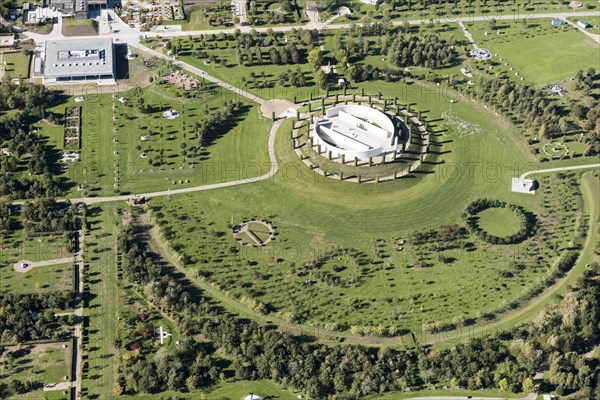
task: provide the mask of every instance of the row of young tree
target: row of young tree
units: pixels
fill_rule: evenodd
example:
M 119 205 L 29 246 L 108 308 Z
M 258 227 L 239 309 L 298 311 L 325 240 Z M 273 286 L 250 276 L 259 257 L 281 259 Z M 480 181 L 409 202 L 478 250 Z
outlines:
M 531 85 L 516 83 L 509 80 L 500 78 L 480 77 L 478 84 L 474 86 L 474 92 L 478 99 L 498 107 L 512 118 L 514 122 L 522 126 L 532 134 L 545 139 L 550 139 L 568 133 L 571 129 L 567 120 L 568 115 L 577 124 L 584 135 L 584 138 L 589 145 L 585 155 L 592 156 L 600 153 L 600 104 L 586 105 L 581 102 L 575 102 L 571 107 L 570 113 L 559 107 L 554 99 L 548 97 L 545 92 Z
M 595 264 L 586 270 L 576 289 L 538 316 L 533 323 L 458 344 L 447 350 L 431 351 L 419 346 L 408 349 L 378 349 L 355 345 L 331 346 L 307 341 L 269 326 L 260 325 L 215 310 L 205 299 L 197 299 L 186 286 L 181 289 L 189 294 L 189 301 L 164 304 L 183 332 L 189 335 L 200 334 L 233 360 L 231 366 L 238 380 L 270 379 L 301 390 L 312 398 L 322 399 L 345 395 L 351 398 L 361 398 L 372 394 L 447 383 L 471 389 L 496 388 L 518 392 L 532 390 L 532 376 L 546 363 L 551 364 L 548 385 L 559 386 L 566 392 L 579 391 L 586 394 L 580 398 L 600 399 L 598 380 L 600 370 L 597 364 L 581 356 L 599 337 L 600 316 L 595 306 L 600 300 L 600 267 Z M 142 256 L 135 230 L 127 226 L 119 238 L 119 247 L 126 256 L 126 278 L 143 286 L 152 285 L 164 279 L 166 272 Z M 144 369 L 140 368 L 136 377 L 146 382 L 156 376 L 151 363 Z M 561 352 L 573 352 L 571 364 L 566 369 L 561 367 L 559 356 Z M 147 390 L 143 387 L 133 385 L 126 390 L 133 392 Z
M 0 296 L 0 341 L 4 343 L 15 343 L 30 340 L 40 340 L 49 339 L 59 341 L 66 340 L 69 334 L 63 328 L 63 318 L 56 316 L 53 310 L 62 310 L 74 307 L 77 293 L 70 291 L 54 292 L 40 294 L 27 294 L 17 295 L 10 293 L 6 293 Z

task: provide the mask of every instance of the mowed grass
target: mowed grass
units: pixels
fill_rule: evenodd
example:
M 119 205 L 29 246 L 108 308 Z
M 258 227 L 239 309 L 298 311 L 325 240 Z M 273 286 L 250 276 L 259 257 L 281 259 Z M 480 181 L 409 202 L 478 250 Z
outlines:
M 543 276 L 551 260 L 543 267 L 534 263 L 514 280 L 504 280 L 495 275 L 509 268 L 518 249 L 478 243 L 476 252 L 445 252 L 456 260 L 446 266 L 434 258 L 430 268 L 417 268 L 422 247 L 398 249 L 400 240 L 407 240 L 413 231 L 459 222 L 465 206 L 478 197 L 496 198 L 521 205 L 538 214 L 548 213 L 540 207 L 540 200 L 549 194 L 539 190 L 535 196 L 523 196 L 510 192 L 510 179 L 521 171 L 532 169 L 524 144 L 484 109 L 460 101 L 450 106 L 461 119 L 480 125 L 480 131 L 464 138 L 451 126 L 436 136 L 443 163 L 436 166 L 433 174 L 412 174 L 408 178 L 385 184 L 357 184 L 332 180 L 312 173 L 291 150 L 288 133 L 291 123 L 284 122 L 276 142 L 280 170 L 273 179 L 249 185 L 150 201 L 160 220 L 169 227 L 167 235 L 173 246 L 187 256 L 188 271 L 194 279 L 199 274 L 214 282 L 233 297 L 251 297 L 263 302 L 285 320 L 291 313 L 310 323 L 337 322 L 359 325 L 419 326 L 420 321 L 447 320 L 457 316 L 470 316 L 491 311 L 522 294 Z M 237 256 L 229 256 L 234 241 L 228 224 L 251 218 L 266 218 L 274 223 L 277 231 L 276 241 L 266 247 L 255 249 L 242 248 Z M 331 254 L 337 249 L 355 249 L 369 258 L 381 260 L 379 265 L 361 266 L 358 259 L 363 256 L 336 255 L 319 270 L 324 273 L 355 282 L 344 288 L 326 281 L 306 285 L 305 277 L 298 279 L 295 272 L 306 263 Z M 420 105 L 424 118 L 434 121 L 450 107 L 448 99 L 442 95 L 417 90 L 406 94 L 396 84 L 394 93 Z M 569 212 L 564 215 L 564 240 L 557 238 L 558 248 L 563 249 L 574 226 L 575 213 Z M 212 256 L 220 260 L 214 265 L 208 261 Z M 568 206 L 577 207 L 575 198 Z
M 119 295 L 116 262 L 115 245 L 118 232 L 117 224 L 120 219 L 120 209 L 115 205 L 108 205 L 101 207 L 94 207 L 88 210 L 89 233 L 85 238 L 86 253 L 87 255 L 85 269 L 88 289 L 84 293 L 84 346 L 83 391 L 84 395 L 90 398 L 106 398 L 112 395 L 112 389 L 115 382 L 117 350 L 113 342 L 119 318 L 119 310 L 122 304 L 122 299 Z
M 477 214 L 478 224 L 484 231 L 494 236 L 503 237 L 511 235 L 515 233 L 519 230 L 521 225 L 518 216 L 511 210 L 507 208 L 489 208 Z
M 2 54 L 0 58 L 5 69 L 5 76 L 12 79 L 15 78 L 22 78 L 24 79 L 29 77 L 30 56 L 19 51 L 19 52 L 6 53 Z
M 16 379 L 23 382 L 28 381 L 32 381 L 36 390 L 22 395 L 11 396 L 10 398 L 19 400 L 40 399 L 46 399 L 47 392 L 44 392 L 42 388 L 44 384 L 63 382 L 65 376 L 69 376 L 70 370 L 70 360 L 71 354 L 70 343 L 63 349 L 63 343 L 51 343 L 29 346 L 22 346 L 21 349 L 27 349 L 22 357 L 17 358 L 14 362 L 14 369 L 4 370 L 0 372 L 0 383 L 8 384 L 11 380 Z M 17 347 L 8 347 L 6 351 L 16 351 Z M 57 392 L 62 395 L 61 391 Z M 1 356 L 0 360 L 4 360 Z
M 82 138 L 81 161 L 67 164 L 62 175 L 73 183 L 69 190 L 70 197 L 85 195 L 93 196 L 114 194 L 117 190 L 121 193 L 140 193 L 240 179 L 245 170 L 242 166 L 250 164 L 262 166 L 269 161 L 266 147 L 270 121 L 261 117 L 258 105 L 244 102 L 241 111 L 213 134 L 204 138 L 204 146 L 200 147 L 194 127 L 196 122 L 201 123 L 206 117 L 222 108 L 225 101 L 239 100 L 236 95 L 226 90 L 208 89 L 197 98 L 188 99 L 178 98 L 171 94 L 168 85 L 154 85 L 144 89 L 143 96 L 150 111 L 145 113 L 138 111 L 132 92 L 117 93 L 114 98 L 109 94 L 87 94 L 84 102 L 76 103 L 71 99 L 66 104 L 55 107 L 52 111 L 62 116 L 65 106 L 82 106 Z M 39 123 L 38 127 L 41 134 L 48 137 L 48 143 L 62 152 L 63 127 Z M 180 117 L 171 120 L 163 118 L 163 112 L 172 109 L 179 111 Z M 77 184 L 85 184 L 86 188 L 83 192 L 77 190 Z M 129 99 L 125 104 L 118 101 L 121 96 Z
M 127 395 L 123 395 L 119 397 L 113 396 L 109 398 L 137 399 L 144 400 L 170 398 L 174 396 L 185 399 L 225 400 L 224 399 L 238 400 L 242 399 L 251 393 L 259 396 L 263 399 L 267 399 L 272 398 L 280 400 L 294 400 L 298 398 L 296 394 L 292 394 L 290 390 L 282 387 L 271 381 L 263 380 L 251 381 L 226 382 L 219 385 L 206 391 L 199 391 L 191 393 L 180 393 L 168 391 L 157 394 L 141 394 L 133 396 Z
M 25 273 L 20 273 L 14 270 L 12 265 L 5 265 L 0 268 L 0 290 L 3 292 L 9 292 L 14 294 L 37 293 L 41 293 L 55 291 L 67 291 L 73 289 L 73 283 L 74 273 L 72 264 L 58 264 L 35 268 Z
M 496 45 L 492 51 L 496 51 L 515 63 L 529 81 L 540 84 L 552 82 L 574 76 L 579 69 L 586 70 L 590 67 L 599 68 L 600 60 L 598 56 L 599 46 L 590 39 L 577 32 L 567 31 L 551 37 L 539 37 L 523 39 Z
M 579 32 L 574 31 L 570 26 L 565 29 L 551 27 L 549 19 L 529 21 L 526 27 L 520 23 L 511 21 L 497 21 L 496 30 L 492 31 L 487 22 L 474 22 L 465 24 L 479 46 L 486 48 L 492 53 L 494 61 L 505 62 L 498 59 L 502 57 L 517 69 L 510 72 L 513 77 L 516 70 L 528 81 L 538 84 L 545 84 L 573 77 L 581 69 L 585 71 L 590 67 L 600 68 L 600 61 L 598 57 L 599 45 Z M 498 57 L 493 56 L 497 53 Z

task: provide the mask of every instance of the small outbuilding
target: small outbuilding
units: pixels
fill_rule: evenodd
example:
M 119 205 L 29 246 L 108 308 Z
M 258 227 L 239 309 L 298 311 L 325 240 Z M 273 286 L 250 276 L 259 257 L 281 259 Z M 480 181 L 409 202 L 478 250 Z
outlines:
M 556 18 L 551 20 L 551 25 L 554 27 L 559 27 L 563 24 L 563 20 L 559 18 Z
M 577 25 L 582 28 L 585 29 L 589 28 L 591 26 L 586 21 L 582 20 L 578 20 Z
M 261 397 L 257 395 L 253 394 L 250 394 L 245 397 L 244 396 L 244 400 L 261 400 Z

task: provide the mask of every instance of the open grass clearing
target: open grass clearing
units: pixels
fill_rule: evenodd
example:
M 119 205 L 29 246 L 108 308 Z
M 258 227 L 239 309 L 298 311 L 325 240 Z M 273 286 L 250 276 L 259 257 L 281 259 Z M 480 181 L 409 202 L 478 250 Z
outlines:
M 58 383 L 63 382 L 65 376 L 69 376 L 70 370 L 71 354 L 70 343 L 49 343 L 27 346 L 22 346 L 20 350 L 15 347 L 7 347 L 7 351 L 17 351 L 18 356 L 13 364 L 13 368 L 0 372 L 0 383 L 8 384 L 11 380 L 28 381 L 32 381 L 34 385 L 34 391 L 20 395 L 12 396 L 11 399 L 24 400 L 31 400 L 45 399 L 48 393 L 43 391 L 43 385 L 51 383 Z M 58 396 L 62 395 L 62 391 L 58 391 Z
M 492 53 L 494 61 L 499 63 L 498 68 L 505 70 L 512 66 L 514 71 L 506 71 L 515 80 L 515 72 L 519 72 L 527 80 L 536 84 L 547 84 L 553 82 L 557 82 L 574 77 L 579 69 L 586 71 L 589 67 L 600 68 L 600 62 L 598 58 L 599 45 L 567 25 L 564 29 L 551 27 L 550 20 L 532 20 L 525 26 L 520 22 L 504 21 L 498 21 L 495 30 L 491 30 L 488 22 L 473 22 L 465 24 L 478 45 L 487 49 Z M 504 61 L 510 64 L 506 69 L 503 65 Z M 537 62 L 530 62 L 533 58 Z M 497 52 L 498 57 L 494 56 Z
M 3 53 L 0 56 L 2 64 L 4 76 L 8 77 L 9 79 L 13 79 L 17 78 L 24 79 L 29 78 L 30 62 L 31 56 L 20 51 L 17 52 Z
M 117 277 L 115 246 L 118 224 L 120 220 L 120 209 L 114 205 L 108 205 L 101 207 L 94 207 L 88 210 L 88 216 L 89 234 L 85 237 L 87 257 L 85 267 L 87 284 L 89 288 L 84 293 L 84 347 L 83 380 L 82 391 L 85 396 L 101 398 L 106 398 L 113 395 L 112 391 L 116 370 L 115 358 L 119 355 L 114 346 L 114 338 L 118 322 L 123 299 L 119 295 L 119 281 Z
M 519 219 L 513 211 L 506 207 L 497 207 L 495 208 L 489 208 L 477 214 L 478 224 L 483 230 L 493 236 L 502 237 L 509 236 L 519 231 L 521 224 Z

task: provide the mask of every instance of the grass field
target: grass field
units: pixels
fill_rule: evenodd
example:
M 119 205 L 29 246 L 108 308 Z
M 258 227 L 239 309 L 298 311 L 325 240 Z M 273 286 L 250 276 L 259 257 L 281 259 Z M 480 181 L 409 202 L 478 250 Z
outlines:
M 7 77 L 11 79 L 16 78 L 22 78 L 24 79 L 29 78 L 30 56 L 19 51 L 20 52 L 4 53 L 0 56 L 0 59 L 5 69 L 4 73 Z
M 34 384 L 35 390 L 26 394 L 11 397 L 11 399 L 23 400 L 36 399 L 45 399 L 48 393 L 42 390 L 43 385 L 50 383 L 57 383 L 62 382 L 65 376 L 68 376 L 70 368 L 70 354 L 71 356 L 70 344 L 63 348 L 63 343 L 51 343 L 29 346 L 23 346 L 22 350 L 23 354 L 15 360 L 13 369 L 0 372 L 0 383 L 4 383 L 8 384 L 11 380 L 16 379 L 22 381 L 27 381 L 31 380 Z M 62 398 L 60 390 L 56 397 L 51 398 Z M 14 351 L 17 349 L 12 347 L 6 350 Z
M 70 264 L 60 264 L 58 265 L 51 265 L 44 267 L 34 268 L 26 273 L 15 272 L 11 264 L 0 267 L 0 290 L 16 294 L 29 293 L 40 293 L 52 291 L 64 291 L 73 290 L 73 266 Z
M 485 47 L 493 53 L 505 59 L 517 69 L 528 81 L 538 84 L 544 84 L 555 82 L 574 77 L 579 69 L 586 71 L 589 67 L 600 68 L 600 62 L 597 57 L 600 46 L 579 32 L 574 31 L 572 27 L 566 27 L 564 32 L 561 28 L 551 28 L 549 20 L 537 20 L 529 22 L 527 28 L 520 23 L 509 21 L 498 21 L 495 32 L 491 30 L 487 22 L 476 22 L 465 24 L 480 47 Z M 487 37 L 483 34 L 488 31 Z M 515 71 L 510 71 L 513 76 Z
M 85 239 L 87 257 L 85 269 L 88 289 L 84 294 L 84 353 L 83 393 L 89 397 L 105 398 L 111 395 L 116 371 L 116 365 L 114 359 L 118 354 L 113 342 L 119 318 L 122 299 L 119 295 L 116 262 L 115 246 L 120 209 L 115 206 L 104 206 L 103 208 L 95 207 L 88 210 L 88 222 L 91 230 Z
M 515 279 L 489 279 L 496 274 L 507 273 L 521 256 L 519 247 L 497 247 L 476 243 L 476 251 L 443 253 L 454 260 L 448 266 L 441 262 L 432 247 L 420 246 L 397 250 L 413 231 L 457 222 L 466 204 L 479 196 L 492 197 L 519 204 L 539 215 L 548 229 L 560 229 L 551 224 L 562 224 L 562 229 L 555 232 L 553 243 L 529 242 L 523 244 L 545 253 L 550 245 L 553 255 L 564 249 L 574 228 L 578 200 L 573 197 L 565 214 L 558 219 L 541 206 L 541 200 L 559 204 L 561 199 L 541 190 L 536 196 L 520 196 L 507 191 L 514 166 L 526 165 L 530 157 L 515 150 L 518 141 L 485 116 L 486 112 L 467 104 L 455 103 L 452 108 L 460 117 L 480 125 L 480 132 L 462 138 L 452 127 L 440 137 L 443 162 L 432 175 L 416 176 L 386 184 L 362 184 L 342 183 L 311 174 L 291 150 L 286 135 L 278 135 L 277 143 L 280 172 L 273 180 L 248 186 L 165 199 L 154 199 L 151 204 L 159 220 L 165 225 L 163 233 L 183 255 L 191 277 L 197 274 L 226 291 L 230 296 L 252 298 L 262 302 L 270 316 L 293 322 L 320 324 L 327 322 L 350 326 L 418 326 L 421 322 L 473 317 L 491 311 L 524 293 L 544 275 L 549 265 L 524 258 L 520 262 L 534 262 L 525 272 L 518 272 Z M 278 234 L 272 245 L 258 251 L 242 249 L 237 256 L 229 256 L 233 240 L 227 224 L 251 217 L 269 219 L 275 224 Z M 425 104 L 427 118 L 434 120 L 449 107 L 447 102 L 431 96 Z M 476 163 L 472 173 L 458 172 L 470 162 Z M 492 180 L 489 174 L 492 164 L 498 173 Z M 422 93 L 405 95 L 411 100 L 422 97 Z M 561 185 L 560 180 L 550 180 L 546 186 Z M 314 269 L 304 267 L 316 262 L 321 266 Z M 281 129 L 284 133 L 290 127 L 285 123 Z M 421 261 L 432 266 L 419 267 Z M 245 200 L 232 203 L 231 198 Z
M 183 99 L 175 97 L 168 86 L 155 84 L 144 90 L 145 103 L 152 111 L 143 114 L 133 104 L 133 95 L 129 92 L 115 95 L 114 99 L 108 94 L 87 94 L 83 103 L 69 102 L 52 110 L 62 115 L 65 106 L 82 105 L 82 140 L 81 161 L 67 165 L 63 175 L 73 182 L 86 184 L 87 195 L 105 195 L 114 193 L 116 183 L 121 193 L 137 193 L 241 179 L 245 166 L 250 164 L 263 166 L 268 160 L 266 148 L 269 121 L 261 117 L 257 106 L 244 103 L 241 111 L 214 133 L 204 138 L 204 145 L 200 148 L 194 126 L 194 122 L 201 122 L 209 114 L 215 113 L 222 107 L 224 102 L 238 99 L 232 92 L 208 89 L 197 98 Z M 41 135 L 47 136 L 49 144 L 62 151 L 62 127 L 39 123 Z M 180 117 L 172 120 L 163 118 L 163 111 L 174 109 L 180 113 Z M 82 196 L 74 184 L 70 191 L 71 196 Z M 122 96 L 131 99 L 124 103 L 117 101 Z
M 477 214 L 478 220 L 478 225 L 486 232 L 494 236 L 501 237 L 509 236 L 517 232 L 521 226 L 520 221 L 516 214 L 511 210 L 507 208 L 489 208 Z

